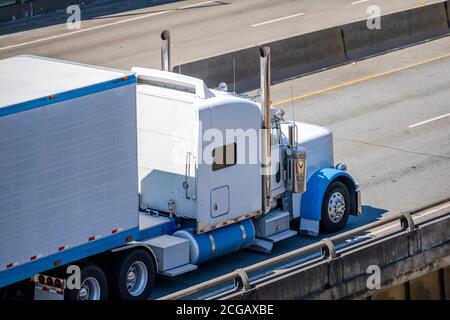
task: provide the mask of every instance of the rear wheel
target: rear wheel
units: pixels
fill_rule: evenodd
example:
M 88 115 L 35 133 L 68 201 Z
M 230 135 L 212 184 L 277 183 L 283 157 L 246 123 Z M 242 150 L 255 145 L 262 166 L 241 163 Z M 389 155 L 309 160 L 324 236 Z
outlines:
M 105 274 L 101 268 L 96 265 L 92 264 L 87 264 L 80 267 L 81 271 L 80 288 L 78 291 L 77 289 L 71 290 L 66 290 L 65 295 L 65 299 L 70 300 L 107 300 L 108 296 L 108 290 L 107 279 Z
M 3 301 L 7 299 L 7 287 L 3 287 L 5 288 L 0 288 L 0 301 Z
M 321 225 L 324 231 L 331 233 L 339 231 L 344 228 L 347 222 L 350 212 L 350 195 L 348 190 L 346 186 L 341 182 L 335 181 L 328 187 L 323 199 L 321 213 Z
M 155 280 L 156 268 L 151 254 L 145 249 L 138 248 L 125 251 L 114 258 L 110 274 L 111 293 L 115 298 L 123 300 L 142 300 L 148 298 L 153 287 Z

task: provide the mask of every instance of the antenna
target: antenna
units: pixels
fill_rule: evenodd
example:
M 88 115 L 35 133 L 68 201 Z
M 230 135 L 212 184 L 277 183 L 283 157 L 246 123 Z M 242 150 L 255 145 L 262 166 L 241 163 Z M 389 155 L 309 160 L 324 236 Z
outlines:
M 233 92 L 236 93 L 236 70 L 235 61 L 235 57 L 233 57 L 233 89 L 234 87 Z
M 292 115 L 293 116 L 292 120 L 295 122 L 295 110 L 294 106 L 293 91 L 293 80 L 291 80 L 290 83 L 290 87 L 291 99 Z

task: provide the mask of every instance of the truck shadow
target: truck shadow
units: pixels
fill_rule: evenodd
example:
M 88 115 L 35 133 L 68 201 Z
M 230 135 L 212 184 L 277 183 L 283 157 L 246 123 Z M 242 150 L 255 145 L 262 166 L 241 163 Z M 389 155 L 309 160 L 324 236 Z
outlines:
M 383 218 L 384 214 L 386 214 L 389 210 L 374 207 L 367 205 L 363 205 L 362 208 L 362 213 L 360 217 L 356 217 L 352 216 L 349 219 L 347 226 L 344 230 L 349 230 L 378 220 Z
M 157 298 L 217 277 L 226 273 L 284 254 L 316 242 L 322 239 L 331 237 L 336 234 L 327 234 L 323 233 L 318 237 L 310 237 L 301 235 L 292 237 L 277 243 L 274 247 L 271 254 L 265 254 L 247 250 L 242 250 L 210 261 L 203 264 L 195 271 L 174 278 L 160 277 L 158 284 L 152 294 L 152 298 Z M 362 206 L 362 214 L 360 217 L 350 216 L 346 227 L 340 232 L 345 232 L 378 220 L 383 218 L 384 214 L 388 214 L 388 210 L 367 205 Z M 257 273 L 249 275 L 253 280 L 277 271 L 292 268 L 311 260 L 320 257 L 320 251 L 299 256 L 291 260 L 274 265 L 266 269 L 261 269 Z M 223 289 L 224 287 L 232 285 L 231 281 L 209 291 L 213 291 Z M 362 239 L 368 235 L 367 231 L 358 234 L 356 239 Z M 345 240 L 339 243 L 335 243 L 338 247 L 345 244 Z

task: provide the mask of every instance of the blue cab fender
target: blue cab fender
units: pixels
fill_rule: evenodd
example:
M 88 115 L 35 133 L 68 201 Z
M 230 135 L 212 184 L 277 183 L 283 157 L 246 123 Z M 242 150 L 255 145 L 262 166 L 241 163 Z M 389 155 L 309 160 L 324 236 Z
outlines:
M 323 168 L 314 173 L 307 182 L 306 192 L 302 194 L 301 201 L 300 215 L 301 221 L 300 231 L 305 234 L 317 236 L 319 232 L 319 223 L 321 219 L 321 209 L 324 195 L 329 185 L 335 181 L 339 181 L 345 184 L 350 194 L 351 200 L 351 215 L 359 215 L 361 212 L 360 197 L 360 193 L 358 185 L 350 174 L 344 171 L 333 168 Z

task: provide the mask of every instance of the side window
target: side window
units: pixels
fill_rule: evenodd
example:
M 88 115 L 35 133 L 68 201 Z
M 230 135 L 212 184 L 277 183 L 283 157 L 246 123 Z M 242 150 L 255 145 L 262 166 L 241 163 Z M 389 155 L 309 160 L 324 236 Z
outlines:
M 237 147 L 236 143 L 232 143 L 234 144 L 230 144 L 219 147 L 214 149 L 212 153 L 213 161 L 212 167 L 213 171 L 215 171 L 228 167 L 235 165 L 237 161 L 237 154 L 236 156 Z

